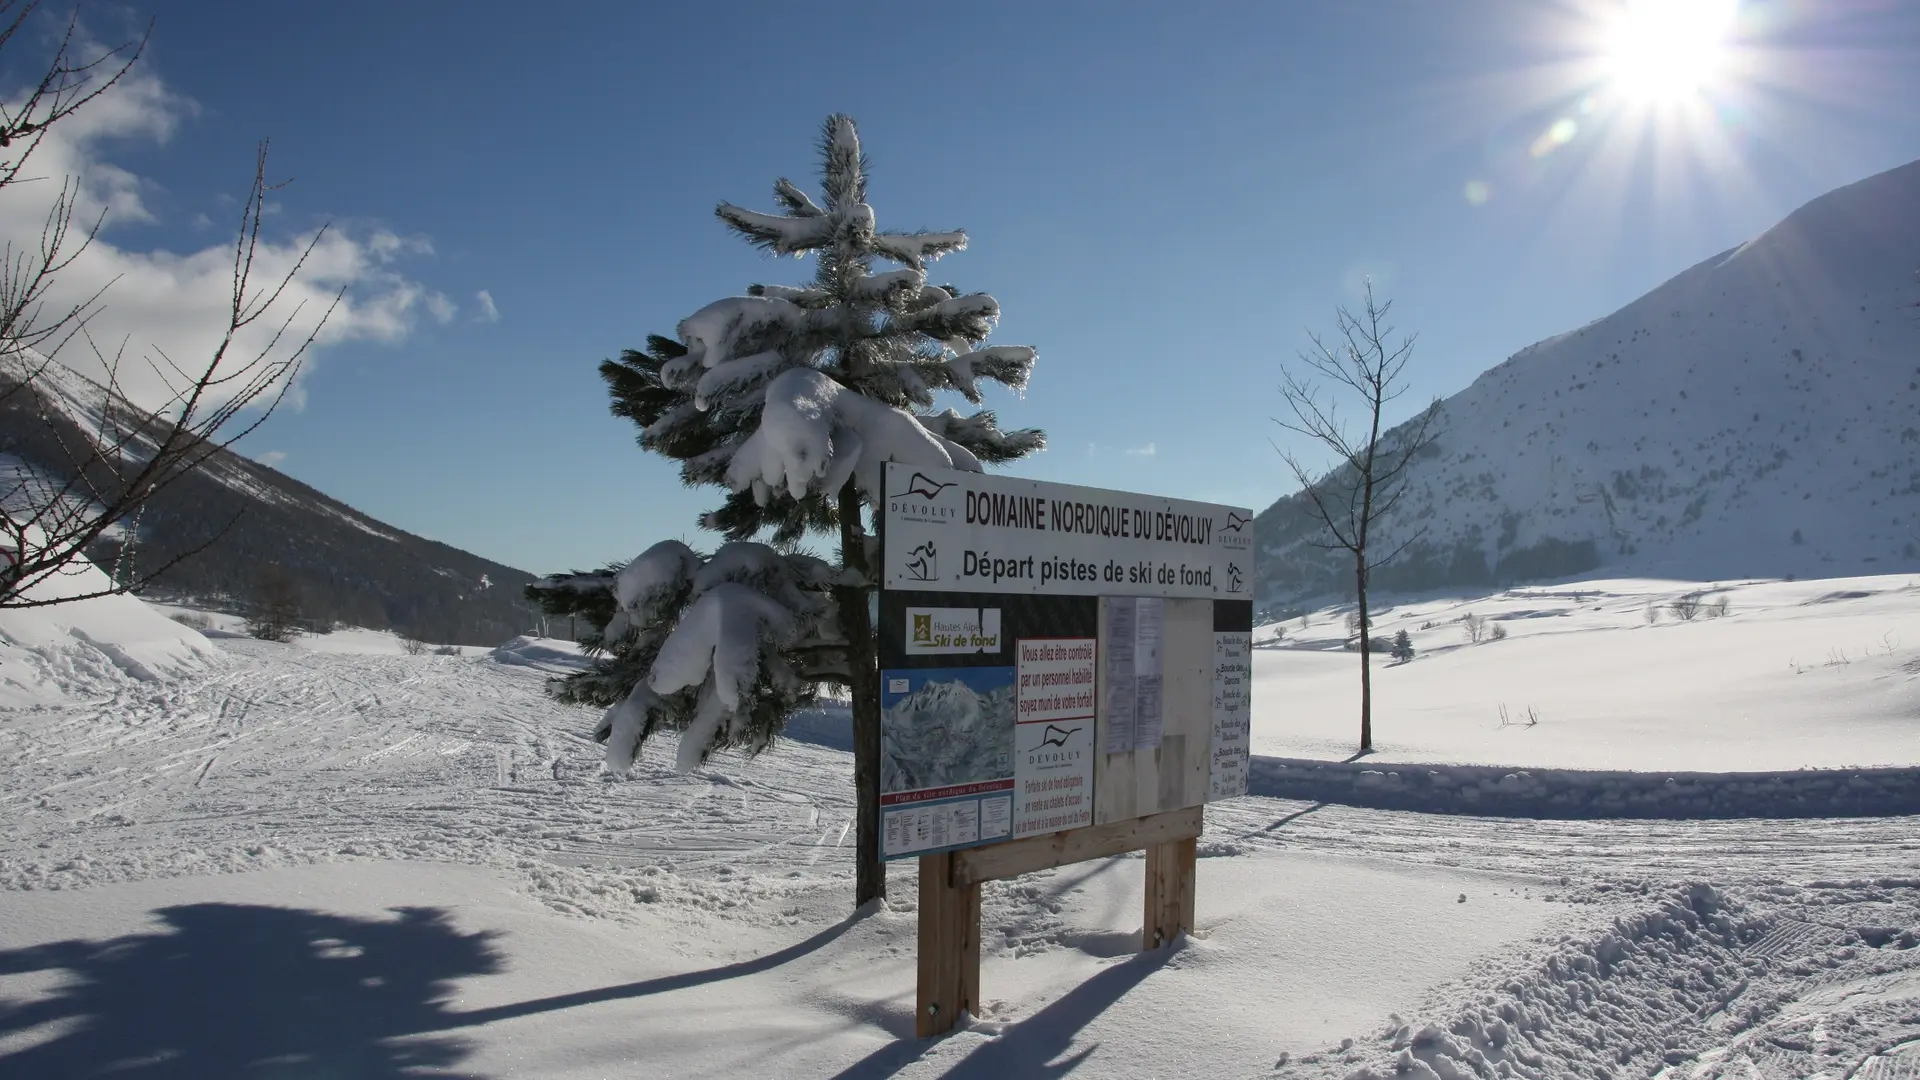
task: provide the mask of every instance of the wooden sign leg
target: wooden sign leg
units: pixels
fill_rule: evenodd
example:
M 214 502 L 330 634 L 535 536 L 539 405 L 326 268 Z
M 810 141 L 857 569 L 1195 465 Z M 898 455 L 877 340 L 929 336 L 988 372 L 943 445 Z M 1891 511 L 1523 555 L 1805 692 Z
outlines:
M 1141 950 L 1145 951 L 1171 944 L 1180 933 L 1191 931 L 1194 919 L 1197 842 L 1194 837 L 1151 845 L 1146 849 L 1145 896 Z
M 980 884 L 954 885 L 952 853 L 920 857 L 918 927 L 918 969 L 915 1031 L 918 1037 L 932 1037 L 953 1030 L 962 1012 L 975 1012 L 979 985 Z

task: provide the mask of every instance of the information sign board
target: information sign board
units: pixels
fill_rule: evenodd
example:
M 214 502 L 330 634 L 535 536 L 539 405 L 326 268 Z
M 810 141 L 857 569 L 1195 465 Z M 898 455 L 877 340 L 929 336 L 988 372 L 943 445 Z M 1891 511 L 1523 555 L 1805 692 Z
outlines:
M 884 858 L 930 854 L 1095 825 L 1106 820 L 1096 798 L 1100 775 L 1125 776 L 1128 808 L 1156 798 L 1146 814 L 1244 793 L 1249 718 L 1252 514 L 1241 508 L 889 463 L 880 522 L 883 575 L 878 624 L 882 685 L 880 817 Z M 1157 783 L 1153 770 L 1185 769 L 1194 782 Z M 1183 658 L 1178 669 L 1163 669 L 1169 654 Z
M 1242 508 L 984 474 L 888 464 L 885 477 L 883 589 L 929 592 L 963 591 L 1011 594 L 1104 595 L 1251 599 L 1253 514 Z

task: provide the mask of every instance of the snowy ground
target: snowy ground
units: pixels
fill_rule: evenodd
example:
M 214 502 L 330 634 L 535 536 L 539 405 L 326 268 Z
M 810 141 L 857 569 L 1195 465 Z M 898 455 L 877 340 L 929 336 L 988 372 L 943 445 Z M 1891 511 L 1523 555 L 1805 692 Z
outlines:
M 519 640 L 493 656 L 407 655 L 221 638 L 214 654 L 164 681 L 103 668 L 70 688 L 78 699 L 0 711 L 0 1075 L 137 1077 L 1337 1077 L 1399 1069 L 1412 1076 L 1912 1077 L 1920 1066 L 1920 818 L 1612 822 L 1440 816 L 1253 796 L 1210 807 L 1200 872 L 1198 933 L 1178 950 L 1136 958 L 1142 863 L 1133 857 L 1060 869 L 988 887 L 982 1015 L 966 1030 L 937 1043 L 912 1040 L 912 878 L 897 866 L 887 907 L 850 920 L 851 765 L 843 751 L 809 743 L 783 743 L 773 754 L 677 776 L 668 746 L 650 749 L 630 782 L 598 776 L 589 716 L 550 704 L 540 679 L 569 662 L 570 649 Z M 1554 724 L 1568 659 L 1614 658 L 1636 637 L 1687 644 L 1749 631 L 1726 655 L 1761 662 L 1760 643 L 1798 630 L 1836 645 L 1881 621 L 1920 646 L 1920 629 L 1899 612 L 1904 581 L 1756 586 L 1726 620 L 1637 629 L 1635 596 L 1617 582 L 1578 606 L 1618 608 L 1611 626 L 1563 636 L 1558 680 L 1543 628 L 1526 665 L 1499 656 L 1528 646 L 1535 627 L 1577 626 L 1584 614 L 1517 620 L 1507 641 L 1443 652 L 1443 631 L 1414 631 L 1424 656 L 1402 669 L 1382 668 L 1381 742 L 1395 760 L 1488 761 L 1487 746 L 1538 752 L 1541 766 L 1594 764 L 1578 754 L 1632 737 L 1605 738 L 1600 720 L 1551 753 L 1431 712 L 1428 731 L 1463 733 L 1416 746 L 1397 731 L 1392 679 L 1502 680 Z M 1810 698 L 1858 737 L 1841 754 L 1911 765 L 1911 751 L 1873 757 L 1886 726 L 1867 720 L 1893 678 L 1857 656 Z M 1284 668 L 1263 667 L 1258 722 L 1266 753 L 1325 739 L 1332 755 L 1341 732 L 1287 734 L 1271 709 L 1304 698 Z M 1262 664 L 1345 660 L 1352 656 L 1262 652 Z M 1720 760 L 1773 768 L 1730 738 Z M 1788 706 L 1768 710 L 1768 731 L 1790 735 Z M 1548 606 L 1512 595 L 1473 608 Z M 1811 605 L 1819 593 L 1875 594 Z M 1686 753 L 1706 755 L 1711 739 L 1694 735 Z
M 1407 630 L 1418 655 L 1404 666 L 1379 657 L 1373 675 L 1375 751 L 1370 761 L 1471 763 L 1585 769 L 1744 771 L 1920 764 L 1920 578 L 1905 576 L 1692 586 L 1660 581 L 1602 581 L 1509 591 L 1473 600 L 1450 598 L 1396 604 L 1374 614 L 1375 637 Z M 1345 611 L 1323 611 L 1256 630 L 1255 677 L 1255 754 L 1341 760 L 1357 750 L 1357 657 L 1343 649 Z M 1704 610 L 1684 621 L 1672 611 L 1673 600 L 1701 592 Z M 1487 620 L 1486 639 L 1471 645 L 1461 619 L 1469 613 Z M 1711 614 L 1722 596 L 1729 610 L 1723 618 Z M 1490 640 L 1494 626 L 1507 632 L 1505 640 Z

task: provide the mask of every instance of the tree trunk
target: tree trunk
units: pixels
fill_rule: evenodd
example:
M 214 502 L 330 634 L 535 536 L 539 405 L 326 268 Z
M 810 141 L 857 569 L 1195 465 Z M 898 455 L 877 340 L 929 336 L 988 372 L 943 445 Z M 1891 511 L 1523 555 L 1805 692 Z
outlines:
M 879 788 L 880 721 L 880 689 L 874 631 L 868 607 L 872 586 L 835 588 L 842 624 L 849 638 L 848 657 L 851 673 L 850 683 L 856 798 L 856 906 L 886 896 L 886 868 L 880 856 Z M 853 480 L 849 479 L 839 493 L 842 564 L 871 580 L 874 572 L 867 562 L 860 496 Z
M 1359 620 L 1361 677 L 1360 751 L 1364 753 L 1372 750 L 1370 705 L 1370 621 L 1368 608 L 1366 571 L 1364 552 L 1356 556 L 1356 582 Z

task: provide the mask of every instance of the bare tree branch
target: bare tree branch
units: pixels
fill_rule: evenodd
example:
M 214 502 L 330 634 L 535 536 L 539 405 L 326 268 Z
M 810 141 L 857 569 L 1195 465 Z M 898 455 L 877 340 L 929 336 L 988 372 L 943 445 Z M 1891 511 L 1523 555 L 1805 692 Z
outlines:
M 83 62 L 76 55 L 80 11 L 77 7 L 70 15 L 65 29 L 37 84 L 19 104 L 0 102 L 0 150 L 9 151 L 9 156 L 0 160 L 0 189 L 15 182 L 47 130 L 53 125 L 110 90 L 130 71 L 151 41 L 152 21 L 137 41 L 126 42 Z M 20 34 L 39 5 L 38 0 L 0 0 L 0 18 L 8 21 L 0 33 L 0 54 Z
M 215 545 L 235 523 L 231 519 L 208 541 L 147 569 L 137 569 L 138 521 L 151 499 L 256 429 L 281 405 L 306 355 L 343 299 L 344 287 L 296 345 L 289 339 L 303 306 L 292 304 L 258 348 L 236 356 L 239 337 L 276 309 L 326 233 L 316 233 L 288 271 L 268 286 L 257 287 L 253 279 L 266 193 L 283 185 L 267 183 L 268 144 L 262 141 L 235 240 L 231 297 L 225 329 L 211 353 L 189 368 L 155 347 L 147 362 L 169 393 L 159 407 L 141 408 L 128 399 L 121 382 L 124 342 L 109 356 L 85 330 L 100 295 L 54 318 L 66 327 L 50 353 L 21 344 L 39 332 L 33 311 L 13 311 L 14 336 L 0 339 L 0 361 L 11 359 L 16 387 L 37 390 L 37 416 L 61 457 L 58 483 L 24 472 L 0 501 L 0 609 L 45 606 L 141 589 L 177 564 Z M 78 336 L 106 374 L 97 417 L 71 418 L 53 398 L 61 389 L 49 376 L 58 353 Z M 56 598 L 28 596 L 34 586 L 81 565 L 86 550 L 118 529 L 123 534 L 108 587 Z M 56 260 L 71 206 L 56 208 L 55 238 L 26 280 L 40 283 L 65 264 Z
M 1337 464 L 1316 482 L 1295 454 L 1280 451 L 1322 527 L 1322 537 L 1306 541 L 1313 547 L 1352 555 L 1361 668 L 1361 751 L 1372 749 L 1370 656 L 1372 628 L 1368 614 L 1368 588 L 1372 572 L 1401 555 L 1424 534 L 1424 528 L 1403 539 L 1385 558 L 1371 558 L 1377 527 L 1389 519 L 1402 501 L 1405 470 L 1433 439 L 1432 423 L 1438 411 L 1437 401 L 1395 431 L 1382 435 L 1383 409 L 1406 392 L 1404 372 L 1414 350 L 1415 336 L 1406 335 L 1393 342 L 1398 330 L 1387 320 L 1393 303 L 1377 301 L 1369 279 L 1360 315 L 1340 306 L 1336 313 L 1336 342 L 1309 332 L 1310 349 L 1299 353 L 1300 370 L 1284 370 L 1280 390 L 1292 417 L 1273 419 L 1283 429 L 1313 440 L 1330 451 Z M 1366 429 L 1353 434 L 1340 419 L 1337 394 L 1357 396 Z M 1321 384 L 1332 386 L 1331 394 L 1321 391 Z

